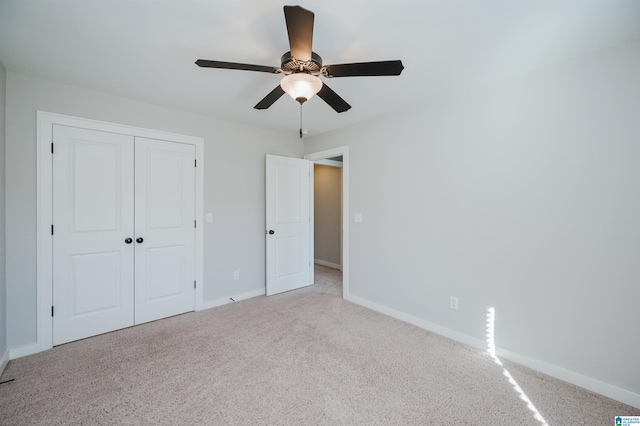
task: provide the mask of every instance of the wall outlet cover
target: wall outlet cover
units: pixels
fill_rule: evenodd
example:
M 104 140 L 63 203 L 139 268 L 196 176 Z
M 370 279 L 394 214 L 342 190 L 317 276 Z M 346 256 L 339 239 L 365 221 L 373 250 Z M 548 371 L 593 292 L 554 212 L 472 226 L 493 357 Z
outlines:
M 450 296 L 450 308 L 456 310 L 460 309 L 459 308 L 459 303 L 458 298 L 454 296 Z

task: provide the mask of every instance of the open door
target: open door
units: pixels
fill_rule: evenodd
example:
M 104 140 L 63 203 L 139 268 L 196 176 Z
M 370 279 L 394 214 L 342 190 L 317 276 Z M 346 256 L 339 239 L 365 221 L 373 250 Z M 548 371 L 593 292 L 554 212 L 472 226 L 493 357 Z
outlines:
M 303 287 L 312 284 L 310 273 L 311 264 L 310 229 L 310 161 L 303 159 L 266 155 L 266 292 L 267 296 Z

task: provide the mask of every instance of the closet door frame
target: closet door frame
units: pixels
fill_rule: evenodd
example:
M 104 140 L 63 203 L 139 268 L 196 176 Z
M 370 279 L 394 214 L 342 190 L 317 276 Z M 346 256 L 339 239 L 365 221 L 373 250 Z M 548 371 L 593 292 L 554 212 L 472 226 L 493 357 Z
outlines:
M 53 348 L 53 319 L 52 315 L 53 297 L 53 249 L 52 230 L 53 220 L 52 159 L 53 125 L 60 125 L 87 129 L 187 144 L 194 145 L 197 165 L 195 169 L 195 213 L 196 217 L 195 256 L 195 274 L 196 280 L 195 311 L 203 309 L 203 273 L 204 219 L 203 192 L 204 178 L 204 138 L 195 137 L 105 122 L 46 112 L 38 110 L 37 115 L 37 280 L 37 340 L 35 344 L 12 351 L 15 357 L 27 355 Z

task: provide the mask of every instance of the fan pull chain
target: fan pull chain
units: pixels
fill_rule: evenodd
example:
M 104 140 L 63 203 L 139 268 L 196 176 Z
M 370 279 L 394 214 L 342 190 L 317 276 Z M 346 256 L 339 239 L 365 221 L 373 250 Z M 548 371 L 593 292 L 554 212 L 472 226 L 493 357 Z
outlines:
M 303 129 L 302 112 L 302 107 L 303 103 L 301 101 L 300 106 L 300 120 L 299 137 L 302 138 L 303 138 Z

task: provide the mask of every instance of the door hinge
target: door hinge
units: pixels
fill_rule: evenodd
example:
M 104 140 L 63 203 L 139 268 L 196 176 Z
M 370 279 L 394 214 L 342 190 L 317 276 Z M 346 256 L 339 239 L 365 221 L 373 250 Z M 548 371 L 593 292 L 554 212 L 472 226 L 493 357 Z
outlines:
M 54 306 L 52 306 L 51 309 L 51 315 L 53 318 L 54 314 Z
M 196 282 L 194 279 L 194 290 L 196 287 Z
M 54 235 L 54 226 L 52 223 L 51 228 L 51 235 Z
M 54 151 L 54 144 L 52 141 L 51 146 L 51 152 L 53 155 Z
M 194 167 L 197 167 L 197 159 L 194 159 Z
M 196 228 L 197 227 L 196 220 L 194 220 L 194 228 Z

